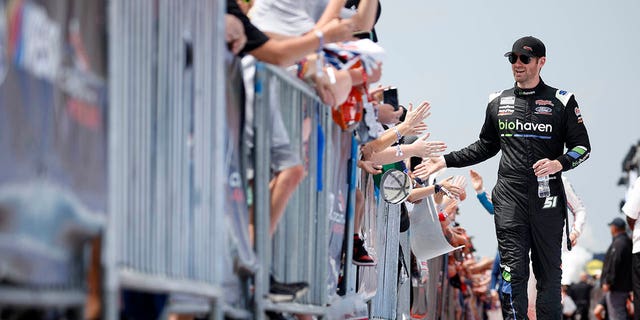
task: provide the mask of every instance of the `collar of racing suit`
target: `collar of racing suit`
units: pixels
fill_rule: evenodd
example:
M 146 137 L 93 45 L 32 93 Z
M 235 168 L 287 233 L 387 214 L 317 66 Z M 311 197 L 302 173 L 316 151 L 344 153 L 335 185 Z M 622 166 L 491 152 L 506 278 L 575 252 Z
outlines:
M 545 83 L 543 81 L 541 77 L 540 80 L 537 86 L 533 88 L 527 89 L 518 88 L 517 83 L 514 83 L 514 92 L 516 96 L 520 96 L 523 97 L 535 95 L 536 93 L 540 91 L 545 87 Z

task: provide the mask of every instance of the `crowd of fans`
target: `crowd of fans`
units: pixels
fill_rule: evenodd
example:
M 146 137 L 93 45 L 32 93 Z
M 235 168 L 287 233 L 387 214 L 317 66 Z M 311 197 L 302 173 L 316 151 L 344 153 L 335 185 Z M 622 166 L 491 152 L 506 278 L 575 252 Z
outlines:
M 295 71 L 295 75 L 313 87 L 323 103 L 332 108 L 333 118 L 344 130 L 354 130 L 360 145 L 358 166 L 363 174 L 373 174 L 378 184 L 381 173 L 392 168 L 408 173 L 415 184 L 407 199 L 408 203 L 415 204 L 433 195 L 439 209 L 443 236 L 454 246 L 464 246 L 449 256 L 448 276 L 452 285 L 460 291 L 461 305 L 467 310 L 483 310 L 480 304 L 495 305 L 496 296 L 490 297 L 488 288 L 491 278 L 492 259 L 475 260 L 470 238 L 463 227 L 455 222 L 459 202 L 466 200 L 466 180 L 461 177 L 450 177 L 436 183 L 426 183 L 429 179 L 425 172 L 423 160 L 443 152 L 446 147 L 445 142 L 429 140 L 425 120 L 430 114 L 430 104 L 424 101 L 416 107 L 409 103 L 407 108 L 398 102 L 397 89 L 387 86 L 369 87 L 380 80 L 383 64 L 375 54 L 376 46 L 371 41 L 377 40 L 373 27 L 380 15 L 381 7 L 378 1 L 328 1 L 326 8 L 308 9 L 304 3 L 276 0 L 238 1 L 228 0 L 226 39 L 232 52 L 242 56 L 247 94 L 247 112 L 252 108 L 253 59 L 282 66 Z M 271 236 L 275 232 L 289 197 L 303 178 L 304 171 L 300 161 L 287 144 L 286 132 L 281 123 L 280 106 L 271 103 L 270 107 L 274 121 L 271 156 L 272 160 L 271 207 Z M 365 211 L 363 192 L 356 190 L 353 263 L 360 266 L 376 265 L 375 255 L 370 254 L 371 247 L 366 243 L 362 222 Z M 270 296 L 280 302 L 292 300 L 308 287 L 306 283 L 284 284 L 272 278 Z M 406 208 L 411 206 L 403 205 L 403 214 L 410 215 Z M 412 260 L 416 271 L 418 262 L 415 256 Z M 329 43 L 348 41 L 331 47 Z M 363 36 L 369 40 L 358 40 L 355 36 Z M 289 50 L 273 49 L 281 46 Z

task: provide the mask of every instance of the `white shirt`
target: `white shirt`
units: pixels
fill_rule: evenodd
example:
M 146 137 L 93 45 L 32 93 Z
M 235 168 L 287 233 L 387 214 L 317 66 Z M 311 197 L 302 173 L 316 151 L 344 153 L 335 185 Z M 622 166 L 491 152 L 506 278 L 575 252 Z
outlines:
M 582 201 L 577 195 L 574 190 L 572 185 L 567 178 L 563 174 L 562 179 L 568 208 L 573 215 L 574 219 L 571 231 L 575 231 L 578 235 L 578 236 L 582 233 L 586 218 L 586 210 Z
M 324 12 L 331 0 L 256 0 L 253 5 L 249 15 L 252 23 L 259 29 L 264 32 L 269 32 L 289 36 L 299 36 L 311 31 Z M 356 13 L 356 9 L 340 8 L 339 16 L 344 19 L 349 18 Z
M 575 232 L 577 237 L 581 236 L 586 219 L 586 209 L 581 199 L 577 195 L 574 190 L 572 185 L 567 178 L 563 174 L 562 179 L 565 193 L 566 197 L 567 205 L 568 210 L 573 214 L 573 222 L 570 228 L 570 232 Z M 562 248 L 562 252 L 568 252 L 566 236 L 567 236 L 563 231 Z
M 627 194 L 626 202 L 622 209 L 626 216 L 630 218 L 638 220 L 640 213 L 640 177 L 638 177 L 630 188 Z M 632 235 L 633 241 L 633 247 L 632 252 L 636 253 L 640 252 L 640 225 L 637 221 Z
M 263 32 L 269 32 L 281 34 L 289 36 L 298 36 L 306 33 L 312 30 L 316 22 L 320 18 L 329 0 L 256 0 L 250 12 L 251 22 Z

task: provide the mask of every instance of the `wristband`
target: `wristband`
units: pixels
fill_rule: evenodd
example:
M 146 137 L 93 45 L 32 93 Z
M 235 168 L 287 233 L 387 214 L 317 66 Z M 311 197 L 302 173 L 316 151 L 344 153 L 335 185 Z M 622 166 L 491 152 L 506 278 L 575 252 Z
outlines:
M 307 59 L 308 58 L 304 57 L 297 63 L 298 67 L 298 70 L 297 75 L 299 79 L 304 79 L 308 68 Z
M 392 127 L 394 128 L 396 135 L 398 143 L 399 141 L 400 143 L 400 139 L 403 137 L 400 133 L 396 126 Z
M 446 212 L 442 211 L 443 212 L 439 212 L 438 215 L 439 221 L 443 222 L 448 218 L 448 214 Z
M 402 151 L 399 143 L 397 143 L 396 146 L 396 156 L 398 157 L 402 157 L 403 155 L 403 151 Z
M 397 140 L 396 149 L 396 156 L 401 157 L 403 156 L 403 151 L 401 150 L 400 143 L 402 136 L 396 126 L 392 127 L 394 128 L 396 134 Z
M 450 198 L 455 200 L 459 200 L 459 198 L 454 196 L 453 195 L 449 190 L 444 187 L 441 186 L 440 189 L 444 194 Z
M 441 186 L 438 184 L 434 184 L 434 193 L 436 193 L 436 194 L 441 192 Z
M 336 82 L 336 78 L 335 74 L 333 70 L 333 68 L 329 67 L 327 68 L 327 72 L 329 79 L 329 80 L 331 84 L 335 84 Z
M 320 30 L 315 30 L 314 32 L 316 36 L 319 40 L 319 46 L 317 51 L 319 52 L 323 49 L 324 43 L 324 35 L 322 31 Z

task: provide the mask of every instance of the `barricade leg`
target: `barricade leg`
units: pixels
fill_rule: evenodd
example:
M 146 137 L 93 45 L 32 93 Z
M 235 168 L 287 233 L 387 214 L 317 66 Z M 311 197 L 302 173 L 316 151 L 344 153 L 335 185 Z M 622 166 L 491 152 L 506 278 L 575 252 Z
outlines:
M 400 250 L 402 250 L 402 254 L 399 258 L 403 259 L 402 266 L 399 271 L 398 299 L 397 300 L 397 319 L 406 319 L 410 317 L 410 297 L 411 283 L 410 279 L 411 273 L 411 252 L 409 242 L 409 235 L 407 231 L 403 233 L 400 233 L 399 240 Z

